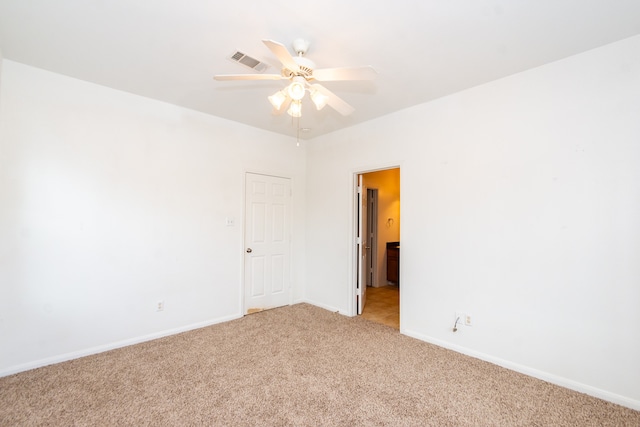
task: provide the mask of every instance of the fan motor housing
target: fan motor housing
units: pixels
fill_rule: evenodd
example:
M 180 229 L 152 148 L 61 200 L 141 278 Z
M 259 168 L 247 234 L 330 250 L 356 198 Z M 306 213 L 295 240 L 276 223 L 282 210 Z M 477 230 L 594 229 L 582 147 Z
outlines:
M 299 56 L 297 57 L 293 57 L 293 59 L 300 68 L 300 72 L 296 74 L 306 77 L 310 77 L 312 74 L 314 68 L 315 70 L 315 63 L 309 59 Z

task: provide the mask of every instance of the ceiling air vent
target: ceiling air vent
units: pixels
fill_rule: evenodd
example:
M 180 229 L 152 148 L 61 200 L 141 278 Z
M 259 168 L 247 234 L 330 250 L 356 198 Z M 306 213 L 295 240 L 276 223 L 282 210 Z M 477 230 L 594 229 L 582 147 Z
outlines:
M 265 71 L 270 65 L 263 63 L 256 59 L 246 55 L 239 51 L 237 51 L 229 58 L 233 61 L 241 64 L 254 70 L 255 71 L 260 73 Z

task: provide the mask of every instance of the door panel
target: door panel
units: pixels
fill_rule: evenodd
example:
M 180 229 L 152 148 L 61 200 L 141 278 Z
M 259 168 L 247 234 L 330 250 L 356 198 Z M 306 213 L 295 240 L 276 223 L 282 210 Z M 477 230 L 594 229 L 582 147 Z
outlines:
M 265 228 L 266 224 L 266 205 L 262 203 L 253 202 L 251 209 L 252 234 L 251 239 L 251 243 L 255 244 L 260 243 L 264 243 L 266 238 L 266 232 Z
M 272 208 L 272 241 L 275 243 L 283 243 L 285 240 L 286 214 L 286 206 L 279 204 L 274 204 Z
M 284 292 L 285 288 L 285 283 L 284 278 L 287 276 L 284 270 L 285 262 L 283 255 L 273 255 L 272 258 L 272 265 L 271 269 L 272 273 L 272 293 L 275 294 Z
M 265 259 L 261 256 L 252 256 L 250 260 L 250 278 L 249 283 L 251 284 L 250 291 L 250 295 L 255 298 L 256 297 L 263 297 L 265 294 L 265 289 L 264 274 L 265 268 L 264 263 Z
M 291 208 L 290 179 L 249 173 L 246 177 L 245 212 L 245 297 L 244 312 L 249 313 L 290 304 L 290 214 Z

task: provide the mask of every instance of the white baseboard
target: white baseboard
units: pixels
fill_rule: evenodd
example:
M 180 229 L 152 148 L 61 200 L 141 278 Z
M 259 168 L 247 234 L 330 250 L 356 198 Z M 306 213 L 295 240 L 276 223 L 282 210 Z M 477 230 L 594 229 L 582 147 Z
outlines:
M 243 317 L 242 313 L 234 315 L 219 318 L 175 328 L 111 343 L 55 356 L 34 361 L 14 366 L 4 369 L 0 373 L 0 377 L 11 375 L 22 372 L 87 356 L 100 353 L 119 348 L 141 343 L 168 336 L 233 320 Z
M 604 400 L 636 410 L 640 410 L 640 401 L 636 400 L 562 377 L 502 359 L 476 351 L 412 331 L 401 328 L 401 333 L 414 338 L 476 358 L 541 380 Z
M 336 312 L 343 315 L 348 316 L 349 316 L 349 314 L 335 307 L 316 302 L 314 301 L 304 299 L 297 302 L 303 303 L 307 303 L 315 306 L 332 312 Z
M 579 392 L 636 410 L 640 410 L 640 401 L 629 398 L 539 370 L 498 358 L 460 346 L 424 335 L 411 330 L 401 329 L 401 333 L 410 337 L 461 353 L 533 377 Z M 2 377 L 37 368 L 83 357 L 152 340 L 241 318 L 243 314 L 237 314 L 229 316 L 188 325 L 138 337 L 55 356 L 18 365 L 0 371 L 0 377 Z M 348 315 L 335 307 L 307 300 L 299 300 L 294 303 L 307 303 L 332 312 Z

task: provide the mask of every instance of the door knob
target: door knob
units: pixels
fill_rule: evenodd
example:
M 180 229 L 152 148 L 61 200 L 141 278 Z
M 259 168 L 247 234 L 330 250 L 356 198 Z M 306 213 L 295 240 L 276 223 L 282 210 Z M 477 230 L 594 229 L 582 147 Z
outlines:
M 252 249 L 251 248 L 247 248 L 246 251 L 247 253 L 251 253 L 252 251 Z

